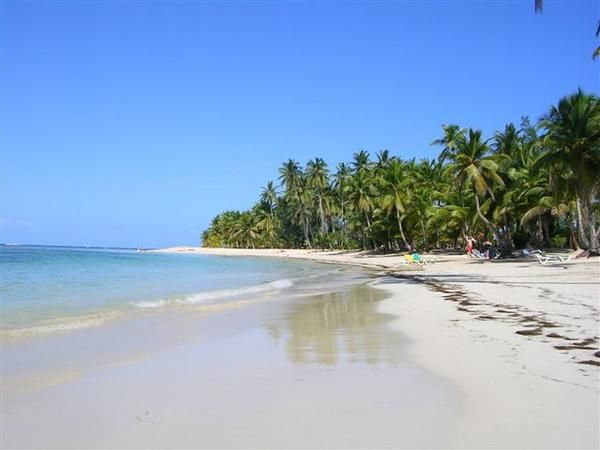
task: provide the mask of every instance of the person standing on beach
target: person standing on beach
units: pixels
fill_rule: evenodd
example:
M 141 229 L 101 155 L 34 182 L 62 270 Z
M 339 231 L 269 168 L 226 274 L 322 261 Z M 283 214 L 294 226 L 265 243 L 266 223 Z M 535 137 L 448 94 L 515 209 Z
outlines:
M 475 241 L 472 237 L 468 236 L 467 235 L 466 241 L 467 245 L 466 246 L 466 253 L 468 257 L 472 257 L 473 246 L 474 246 Z

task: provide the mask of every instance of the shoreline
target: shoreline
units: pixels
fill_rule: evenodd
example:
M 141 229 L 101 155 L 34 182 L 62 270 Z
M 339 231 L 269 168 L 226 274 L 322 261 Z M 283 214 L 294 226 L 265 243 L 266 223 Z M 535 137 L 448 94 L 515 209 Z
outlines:
M 439 257 L 440 262 L 422 267 L 401 266 L 402 255 L 372 255 L 362 252 L 335 252 L 304 250 L 203 249 L 188 247 L 178 247 L 159 251 L 173 253 L 187 253 L 226 256 L 275 257 L 360 266 L 379 271 L 380 278 L 369 284 L 388 293 L 389 297 L 381 302 L 378 311 L 394 316 L 392 327 L 408 336 L 412 343 L 412 354 L 420 365 L 458 385 L 467 398 L 466 410 L 456 430 L 454 447 L 486 447 L 491 442 L 500 447 L 561 448 L 595 448 L 599 447 L 600 399 L 600 258 L 577 260 L 566 263 L 542 266 L 535 260 L 484 261 L 469 260 L 463 255 L 448 255 Z
M 13 370 L 30 368 L 3 385 L 11 395 L 3 396 L 4 447 L 26 448 L 366 448 L 441 448 L 451 441 L 456 412 L 463 409 L 464 397 L 451 382 L 416 363 L 408 354 L 409 341 L 391 327 L 392 317 L 376 310 L 387 294 L 367 284 L 372 280 L 367 270 L 333 270 L 318 281 L 312 278 L 283 294 L 274 293 L 240 308 L 225 309 L 217 314 L 161 313 L 103 327 L 90 332 L 60 335 L 41 342 L 31 342 L 12 348 L 6 356 Z M 437 433 L 422 433 L 423 423 L 433 427 Z M 364 275 L 355 279 L 353 272 Z
M 401 255 L 375 256 L 360 252 L 336 252 L 203 249 L 198 251 L 186 248 L 176 253 L 281 258 L 335 264 L 336 268 L 314 265 L 310 276 L 279 292 L 267 292 L 237 308 L 237 299 L 217 313 L 201 304 L 187 309 L 150 310 L 126 321 L 22 343 L 4 351 L 12 369 L 3 386 L 12 396 L 4 396 L 4 420 L 11 433 L 3 442 L 28 447 L 95 447 L 362 448 L 595 448 L 599 446 L 598 366 L 580 362 L 597 359 L 600 302 L 600 259 L 549 266 L 523 260 L 486 262 L 470 261 L 463 256 L 441 256 L 438 263 L 418 268 L 401 265 Z M 66 401 L 71 406 L 62 417 L 53 412 Z M 235 261 L 214 260 L 207 263 L 235 265 Z M 94 422 L 93 432 L 83 425 Z M 40 432 L 34 436 L 28 431 L 33 427 Z

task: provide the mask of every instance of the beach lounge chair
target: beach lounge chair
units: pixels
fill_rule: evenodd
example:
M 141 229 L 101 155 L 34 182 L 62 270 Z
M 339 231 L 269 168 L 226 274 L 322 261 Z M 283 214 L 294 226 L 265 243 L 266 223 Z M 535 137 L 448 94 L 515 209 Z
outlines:
M 426 255 L 421 255 L 421 259 L 427 264 L 431 264 L 436 263 L 439 261 L 437 257 L 432 255 L 424 256 Z
M 541 250 L 533 250 L 523 249 L 522 251 L 523 255 L 532 258 L 536 258 L 540 264 L 545 265 L 554 262 L 566 262 L 570 260 L 570 255 L 565 256 L 556 254 L 547 254 Z
M 538 249 L 530 250 L 526 248 L 522 250 L 522 253 L 524 256 L 533 258 L 536 257 L 536 254 L 540 255 L 544 255 L 544 252 Z
M 570 260 L 570 256 L 544 254 L 536 253 L 535 255 L 539 263 L 543 265 L 546 265 L 550 263 L 557 262 L 567 262 Z
M 404 257 L 406 261 L 410 264 L 415 264 L 422 265 L 426 264 L 420 259 L 420 255 L 416 254 L 405 254 Z
M 430 259 L 426 257 L 415 252 L 415 253 L 412 254 L 412 257 L 413 261 L 420 265 L 432 263 L 433 261 Z
M 473 258 L 478 259 L 489 259 L 488 253 L 486 252 L 480 252 L 479 250 L 475 249 L 473 249 L 470 254 Z

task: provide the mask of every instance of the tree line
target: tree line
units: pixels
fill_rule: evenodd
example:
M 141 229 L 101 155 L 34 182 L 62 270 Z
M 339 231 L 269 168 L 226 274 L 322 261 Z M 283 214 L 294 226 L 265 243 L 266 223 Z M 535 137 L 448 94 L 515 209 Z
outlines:
M 432 159 L 402 159 L 385 150 L 378 152 L 373 159 L 365 149 L 355 153 L 349 163 L 340 163 L 332 170 L 322 158 L 312 159 L 303 166 L 291 158 L 280 167 L 278 182 L 268 181 L 255 205 L 247 211 L 226 211 L 216 216 L 202 235 L 202 245 L 209 247 L 268 248 L 378 249 L 392 251 L 461 247 L 466 236 L 481 236 L 494 241 L 501 251 L 508 255 L 515 246 L 567 247 L 598 250 L 600 223 L 600 101 L 598 96 L 579 91 L 563 98 L 535 123 L 524 117 L 518 127 L 511 123 L 488 139 L 484 138 L 482 131 L 453 124 L 443 125 L 443 134 L 432 144 L 440 147 L 439 157 Z

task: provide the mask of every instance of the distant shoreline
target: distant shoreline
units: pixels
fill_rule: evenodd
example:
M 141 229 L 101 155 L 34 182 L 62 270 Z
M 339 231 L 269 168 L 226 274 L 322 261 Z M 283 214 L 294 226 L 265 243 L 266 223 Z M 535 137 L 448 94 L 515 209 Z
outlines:
M 152 250 L 148 252 L 157 253 L 188 254 L 198 254 L 224 256 L 267 257 L 310 260 L 316 262 L 333 263 L 375 269 L 417 269 L 421 266 L 409 267 L 402 264 L 405 256 L 397 254 L 376 255 L 369 251 L 353 250 L 325 250 L 303 249 L 248 249 L 178 246 Z M 464 255 L 441 255 L 438 259 L 442 262 L 457 262 L 465 260 Z

